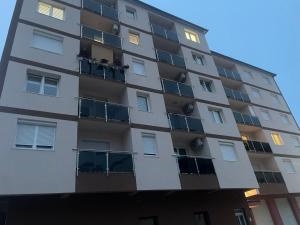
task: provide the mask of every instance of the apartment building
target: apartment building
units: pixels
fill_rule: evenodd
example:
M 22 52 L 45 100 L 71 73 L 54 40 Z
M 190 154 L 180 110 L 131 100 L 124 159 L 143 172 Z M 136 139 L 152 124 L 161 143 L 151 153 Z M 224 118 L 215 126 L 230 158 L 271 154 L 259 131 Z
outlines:
M 300 224 L 300 131 L 274 79 L 274 74 L 209 50 L 205 37 L 206 29 L 136 0 L 17 0 L 16 6 L 1 62 L 0 73 L 0 141 L 2 145 L 0 155 L 0 225 L 48 225 L 56 223 L 77 225 L 90 224 L 117 224 L 166 225 L 173 224 L 220 225 L 295 225 Z

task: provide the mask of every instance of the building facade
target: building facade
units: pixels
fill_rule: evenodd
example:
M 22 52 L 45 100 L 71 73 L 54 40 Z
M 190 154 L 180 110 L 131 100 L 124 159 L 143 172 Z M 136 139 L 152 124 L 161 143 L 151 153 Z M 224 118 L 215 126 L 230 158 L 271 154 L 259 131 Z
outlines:
M 300 225 L 300 133 L 299 128 L 275 81 L 274 74 L 209 50 L 205 37 L 206 29 L 174 16 L 137 0 L 17 0 L 0 67 L 0 141 L 2 145 L 0 153 L 0 224 L 14 225 L 63 224 L 116 224 L 167 225 L 172 224 L 223 225 L 280 225 Z

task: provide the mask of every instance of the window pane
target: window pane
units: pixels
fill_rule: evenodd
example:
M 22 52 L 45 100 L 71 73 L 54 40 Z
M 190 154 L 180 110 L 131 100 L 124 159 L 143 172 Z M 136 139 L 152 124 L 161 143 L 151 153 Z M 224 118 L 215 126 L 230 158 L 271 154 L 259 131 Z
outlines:
M 139 96 L 137 97 L 138 103 L 138 109 L 145 112 L 148 112 L 149 110 L 147 97 Z
M 155 155 L 157 154 L 156 143 L 155 136 L 153 135 L 143 135 L 143 139 L 144 153 L 146 155 Z
M 53 96 L 57 96 L 58 84 L 58 80 L 56 79 L 49 78 L 45 78 L 44 90 L 44 94 L 47 95 Z
M 204 213 L 196 213 L 194 214 L 195 222 L 196 225 L 209 225 L 210 223 L 209 216 L 207 212 L 202 212 Z
M 279 145 L 283 145 L 283 142 L 280 135 L 275 133 L 271 134 L 274 144 Z
M 145 75 L 145 69 L 144 62 L 140 61 L 133 61 L 133 72 L 136 74 L 141 75 Z
M 129 42 L 133 44 L 138 45 L 139 44 L 140 38 L 138 34 L 129 33 Z
M 134 20 L 136 18 L 136 14 L 135 10 L 129 9 L 126 10 L 127 17 Z
M 223 118 L 222 120 L 221 112 L 219 111 L 211 111 L 213 118 L 216 123 L 221 124 L 223 123 Z
M 60 37 L 55 36 L 40 32 L 34 32 L 33 37 L 32 46 L 36 48 L 42 49 L 48 51 L 60 54 L 62 54 L 63 50 L 63 39 Z
M 237 158 L 236 153 L 234 147 L 234 145 L 232 144 L 220 144 L 221 152 L 222 150 L 223 159 L 227 161 L 237 161 Z
M 28 92 L 35 93 L 40 93 L 41 87 L 42 77 L 35 76 L 31 75 L 28 76 L 26 91 Z
M 53 7 L 53 9 L 52 16 L 57 19 L 62 20 L 64 19 L 64 10 L 62 9 Z
M 38 127 L 37 142 L 37 148 L 48 149 L 52 149 L 54 144 L 55 128 L 56 127 L 44 126 L 40 126 Z
M 41 2 L 39 2 L 38 5 L 38 12 L 42 14 L 47 15 L 49 16 L 51 11 L 51 5 Z
M 35 130 L 35 126 L 33 125 L 24 124 L 18 123 L 17 131 L 16 146 L 16 147 L 29 148 L 33 148 L 34 142 Z

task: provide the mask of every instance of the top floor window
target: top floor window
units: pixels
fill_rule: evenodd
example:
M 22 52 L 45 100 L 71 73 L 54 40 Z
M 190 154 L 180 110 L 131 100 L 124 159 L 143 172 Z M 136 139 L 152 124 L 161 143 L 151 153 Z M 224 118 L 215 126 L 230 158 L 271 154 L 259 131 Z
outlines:
M 64 20 L 64 9 L 60 8 L 57 7 L 44 2 L 41 2 L 41 0 L 38 4 L 38 12 L 41 14 L 49 16 L 60 20 Z
M 126 7 L 126 14 L 129 19 L 135 20 L 136 18 L 136 10 L 132 8 L 128 7 Z
M 200 43 L 199 35 L 197 33 L 187 29 L 184 30 L 186 39 L 191 41 L 193 42 Z

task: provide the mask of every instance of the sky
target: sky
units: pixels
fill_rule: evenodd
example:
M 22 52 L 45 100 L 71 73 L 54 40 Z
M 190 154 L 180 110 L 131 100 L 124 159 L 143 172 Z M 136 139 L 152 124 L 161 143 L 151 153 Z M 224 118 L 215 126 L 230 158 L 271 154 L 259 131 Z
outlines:
M 145 2 L 184 19 L 208 29 L 207 38 L 210 49 L 267 70 L 277 74 L 276 80 L 292 111 L 300 126 L 300 67 L 299 69 L 300 61 L 300 0 L 211 0 L 207 1 L 201 0 L 142 0 Z M 1 14 L 0 25 L 0 53 L 2 52 L 13 10 L 15 4 L 15 0 L 0 0 L 0 10 Z

